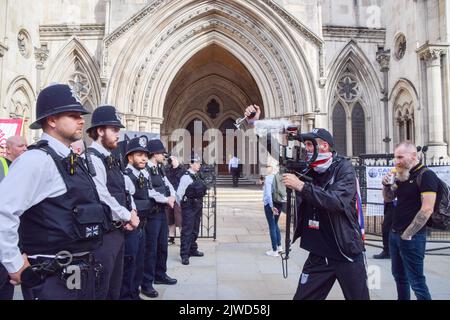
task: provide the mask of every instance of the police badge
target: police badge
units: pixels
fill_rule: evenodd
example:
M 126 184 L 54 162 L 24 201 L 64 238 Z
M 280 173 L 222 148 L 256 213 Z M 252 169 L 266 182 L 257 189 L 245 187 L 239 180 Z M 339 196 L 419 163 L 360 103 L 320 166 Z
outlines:
M 143 148 L 146 148 L 147 146 L 147 141 L 146 137 L 140 137 L 139 141 L 139 145 Z
M 72 97 L 75 98 L 76 101 L 81 104 L 81 100 L 78 95 L 76 91 L 75 87 L 69 84 L 69 87 L 72 94 Z

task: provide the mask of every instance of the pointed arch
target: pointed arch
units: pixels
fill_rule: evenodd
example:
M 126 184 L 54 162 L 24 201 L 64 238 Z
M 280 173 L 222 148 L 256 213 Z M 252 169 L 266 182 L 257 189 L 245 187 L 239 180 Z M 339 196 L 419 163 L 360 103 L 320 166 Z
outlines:
M 420 132 L 422 125 L 422 117 L 418 116 L 421 112 L 419 96 L 412 82 L 405 78 L 400 78 L 394 86 L 390 94 L 390 101 L 392 101 L 392 106 L 390 113 L 394 129 L 394 143 L 398 143 L 402 140 L 408 139 L 413 141 L 420 146 L 424 142 L 420 140 L 424 135 L 425 132 Z
M 301 33 L 295 28 L 289 28 L 285 19 L 280 18 L 280 13 L 263 2 L 243 2 L 220 0 L 209 3 L 191 0 L 182 2 L 172 1 L 163 6 L 150 5 L 143 9 L 141 22 L 132 26 L 134 34 L 124 47 L 124 40 L 114 41 L 121 37 L 121 33 L 116 33 L 105 41 L 105 47 L 112 52 L 119 52 L 112 67 L 111 78 L 107 91 L 107 102 L 127 107 L 121 111 L 128 114 L 139 114 L 143 116 L 163 117 L 164 101 L 170 86 L 178 71 L 199 51 L 212 44 L 221 46 L 237 58 L 252 74 L 258 87 L 262 92 L 263 107 L 267 117 L 277 117 L 310 112 L 317 107 L 317 90 L 315 85 L 319 69 L 314 70 L 307 60 L 304 46 L 308 47 L 311 56 L 316 55 L 318 62 L 323 43 Z M 129 80 L 130 73 L 134 78 Z M 122 31 L 127 32 L 128 27 Z M 149 12 L 153 13 L 145 16 Z
M 384 129 L 376 124 L 385 122 L 384 112 L 381 101 L 381 81 L 376 70 L 368 58 L 355 40 L 351 40 L 333 60 L 330 65 L 329 70 L 329 80 L 326 87 L 326 105 L 329 111 L 341 100 L 337 92 L 338 84 L 344 76 L 348 75 L 353 78 L 357 82 L 359 93 L 346 102 L 348 105 L 349 118 L 354 107 L 359 103 L 363 110 L 365 117 L 366 141 L 366 152 L 374 152 L 383 147 L 382 137 L 384 134 Z M 352 144 L 352 137 L 351 120 L 347 132 L 347 143 Z M 353 147 L 349 146 L 348 152 L 352 152 Z
M 35 121 L 35 116 L 33 110 L 36 103 L 36 97 L 35 92 L 29 80 L 24 76 L 19 76 L 12 80 L 7 89 L 6 94 L 6 105 L 8 112 L 8 116 L 11 118 L 20 118 L 24 119 L 23 128 L 23 135 L 28 138 L 29 141 L 31 141 L 31 133 L 28 127 L 29 124 Z
M 56 55 L 57 59 L 51 65 L 53 66 L 48 74 L 45 84 L 47 85 L 53 82 L 58 82 L 72 84 L 77 84 L 76 86 L 80 97 L 83 103 L 92 110 L 101 103 L 101 87 L 99 67 L 91 55 L 86 48 L 77 37 L 71 37 L 66 44 Z

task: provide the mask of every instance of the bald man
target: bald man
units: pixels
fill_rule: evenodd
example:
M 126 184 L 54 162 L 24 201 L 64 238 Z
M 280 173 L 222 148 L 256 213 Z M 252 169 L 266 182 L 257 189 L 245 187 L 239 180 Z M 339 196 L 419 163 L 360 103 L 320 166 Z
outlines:
M 27 150 L 27 143 L 25 138 L 20 136 L 13 136 L 9 138 L 8 138 L 6 142 L 6 153 L 5 158 L 11 163 L 23 153 Z

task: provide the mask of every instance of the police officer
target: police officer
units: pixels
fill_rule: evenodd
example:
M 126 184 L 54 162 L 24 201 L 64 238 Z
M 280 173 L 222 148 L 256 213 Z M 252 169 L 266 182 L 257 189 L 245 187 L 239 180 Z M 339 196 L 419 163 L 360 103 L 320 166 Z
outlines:
M 197 239 L 199 234 L 200 223 L 202 216 L 203 198 L 206 194 L 207 186 L 198 174 L 201 167 L 200 157 L 194 155 L 191 159 L 190 168 L 181 179 L 177 192 L 177 200 L 180 204 L 182 209 L 182 218 L 181 241 L 180 254 L 183 265 L 189 265 L 189 256 L 198 257 L 203 257 L 203 252 L 198 251 Z
M 104 268 L 103 273 L 104 291 L 98 293 L 98 299 L 102 299 L 115 300 L 119 299 L 122 282 L 124 250 L 124 236 L 122 228 L 122 223 L 126 222 L 126 228 L 130 229 L 138 227 L 139 221 L 136 210 L 132 209 L 132 203 L 127 190 L 124 174 L 122 171 L 121 160 L 112 155 L 111 151 L 117 148 L 120 128 L 125 128 L 121 123 L 116 110 L 113 106 L 106 105 L 100 106 L 93 112 L 91 125 L 86 131 L 94 141 L 88 149 L 88 153 L 93 155 L 92 160 L 95 171 L 94 181 L 101 199 L 104 202 L 111 208 L 113 220 L 110 231 L 105 235 L 104 239 L 103 246 L 97 250 L 97 256 Z
M 74 90 L 67 85 L 57 84 L 43 89 L 38 96 L 36 110 L 36 120 L 29 128 L 44 130 L 41 139 L 13 163 L 7 176 L 0 185 L 2 204 L 0 208 L 0 260 L 7 270 L 13 284 L 22 284 L 22 292 L 25 299 L 95 299 L 96 274 L 100 273 L 100 266 L 95 264 L 92 251 L 101 244 L 103 231 L 111 211 L 101 203 L 93 181 L 83 160 L 72 153 L 69 145 L 82 137 L 84 122 L 82 115 L 89 113 L 81 104 Z M 79 270 L 78 277 L 71 278 L 72 274 L 76 275 Z
M 133 197 L 140 221 L 139 227 L 135 230 L 126 232 L 125 237 L 125 247 L 124 268 L 122 286 L 120 300 L 139 300 L 139 287 L 143 279 L 144 265 L 145 233 L 145 225 L 149 216 L 152 205 L 152 200 L 149 195 L 149 191 L 151 184 L 148 179 L 148 173 L 145 169 L 148 162 L 147 138 L 144 136 L 139 138 L 135 138 L 129 141 L 126 154 L 128 161 L 127 168 L 125 172 L 133 184 L 129 190 Z
M 141 293 L 146 297 L 154 298 L 158 296 L 158 292 L 153 288 L 153 284 L 162 284 L 173 285 L 177 283 L 177 280 L 172 278 L 167 275 L 168 235 L 168 226 L 165 212 L 165 208 L 168 204 L 173 209 L 176 194 L 171 184 L 164 173 L 163 167 L 166 151 L 163 144 L 159 139 L 149 140 L 148 147 L 150 158 L 147 169 L 153 189 L 149 191 L 151 196 L 155 202 L 152 208 L 152 212 L 146 224 L 146 242 L 144 268 L 144 277 L 141 286 Z

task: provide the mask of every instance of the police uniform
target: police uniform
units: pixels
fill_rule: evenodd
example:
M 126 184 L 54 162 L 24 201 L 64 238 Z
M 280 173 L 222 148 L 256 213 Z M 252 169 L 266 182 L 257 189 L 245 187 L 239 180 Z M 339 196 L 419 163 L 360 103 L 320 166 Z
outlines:
M 143 279 L 144 265 L 145 235 L 145 226 L 151 210 L 152 202 L 148 192 L 151 187 L 146 170 L 139 170 L 129 163 L 125 172 L 133 184 L 130 188 L 130 192 L 134 200 L 140 221 L 139 227 L 132 231 L 125 232 L 125 243 L 124 266 L 123 277 L 120 300 L 139 300 L 139 287 Z M 126 156 L 135 152 L 148 152 L 147 147 L 147 140 L 145 136 L 138 138 L 134 138 L 128 142 Z
M 9 273 L 19 272 L 24 263 L 21 252 L 26 253 L 32 268 L 25 269 L 21 276 L 24 299 L 94 299 L 100 266 L 95 263 L 95 257 L 91 252 L 101 244 L 103 233 L 109 222 L 110 210 L 101 203 L 93 181 L 83 160 L 72 153 L 69 147 L 45 132 L 38 143 L 34 145 L 13 163 L 7 176 L 0 185 L 0 193 L 2 197 L 2 204 L 0 208 L 0 259 Z M 36 120 L 29 128 L 34 129 L 41 129 L 41 121 L 49 116 L 65 112 L 73 112 L 88 113 L 79 102 L 74 91 L 68 85 L 53 85 L 42 90 L 37 99 Z M 71 265 L 78 267 L 81 277 L 80 289 L 70 289 L 66 280 L 71 275 L 68 269 Z
M 197 240 L 199 233 L 200 224 L 202 216 L 203 198 L 206 193 L 206 185 L 196 172 L 191 169 L 190 168 L 181 179 L 177 192 L 177 201 L 180 203 L 182 211 L 182 217 L 181 240 L 180 255 L 182 260 L 182 264 L 186 265 L 189 264 L 189 257 L 194 256 L 199 257 L 204 256 L 202 252 L 198 251 L 198 247 Z M 201 160 L 197 158 L 193 158 L 190 162 Z
M 103 282 L 102 291 L 97 293 L 97 299 L 117 300 L 120 296 L 122 282 L 124 251 L 124 234 L 122 228 L 122 223 L 131 220 L 131 215 L 130 211 L 134 207 L 128 190 L 132 182 L 126 179 L 122 170 L 121 161 L 102 145 L 94 141 L 87 151 L 89 155 L 93 155 L 92 162 L 95 172 L 94 181 L 101 200 L 111 208 L 113 222 L 109 231 L 105 234 L 102 246 L 96 250 L 96 255 L 99 261 L 104 266 L 102 282 Z M 89 132 L 103 126 L 111 126 L 120 128 L 124 128 L 117 115 L 116 109 L 112 106 L 100 106 L 92 113 L 92 126 L 85 131 Z
M 162 165 L 155 165 L 150 160 L 147 169 L 148 177 L 152 184 L 152 188 L 149 192 L 150 197 L 154 199 L 154 204 L 149 218 L 145 227 L 146 233 L 146 240 L 144 268 L 144 277 L 141 286 L 141 292 L 146 296 L 153 298 L 158 296 L 158 292 L 153 287 L 153 283 L 158 284 L 175 284 L 178 280 L 170 278 L 166 273 L 167 269 L 168 241 L 168 227 L 165 209 L 168 201 L 167 197 L 171 196 L 175 197 L 176 193 L 171 184 L 165 176 Z M 166 153 L 164 146 L 160 140 L 151 140 L 148 144 L 149 154 Z
M 0 265 L 0 300 L 11 300 L 13 299 L 14 291 L 14 287 L 9 281 L 9 276 L 7 271 L 1 263 Z M 0 157 L 0 182 L 1 182 L 8 172 L 10 163 L 7 159 Z

